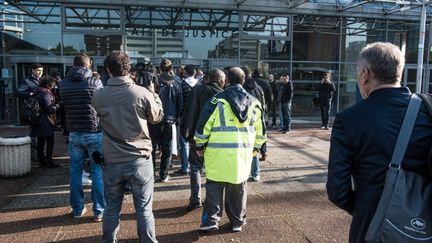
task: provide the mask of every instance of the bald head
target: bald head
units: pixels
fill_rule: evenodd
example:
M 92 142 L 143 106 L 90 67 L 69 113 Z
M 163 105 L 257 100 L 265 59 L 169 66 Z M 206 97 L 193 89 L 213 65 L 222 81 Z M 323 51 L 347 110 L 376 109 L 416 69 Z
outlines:
M 245 74 L 241 68 L 237 67 L 232 67 L 234 68 L 229 69 L 228 74 L 228 80 L 230 83 L 231 84 L 238 84 L 243 85 L 245 81 Z

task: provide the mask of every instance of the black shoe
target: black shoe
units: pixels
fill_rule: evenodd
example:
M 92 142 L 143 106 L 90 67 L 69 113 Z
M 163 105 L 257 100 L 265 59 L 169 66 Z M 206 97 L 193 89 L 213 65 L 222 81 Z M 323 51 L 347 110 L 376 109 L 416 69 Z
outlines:
M 285 130 L 283 129 L 279 129 L 278 132 L 283 132 Z
M 187 207 L 187 211 L 189 212 L 195 209 L 202 207 L 202 204 L 199 202 L 195 202 L 197 203 L 190 203 Z
M 185 172 L 180 169 L 174 172 L 174 174 L 178 176 L 190 175 L 189 174 L 189 172 Z
M 292 131 L 290 130 L 283 130 L 282 133 L 285 134 L 288 132 Z

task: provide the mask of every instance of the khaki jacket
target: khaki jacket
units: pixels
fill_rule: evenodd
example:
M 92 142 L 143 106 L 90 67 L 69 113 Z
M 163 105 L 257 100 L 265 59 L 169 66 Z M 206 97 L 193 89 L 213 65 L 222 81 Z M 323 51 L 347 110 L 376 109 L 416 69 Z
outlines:
M 152 147 L 148 129 L 147 122 L 154 124 L 159 123 L 163 118 L 163 111 L 162 104 L 157 94 L 150 91 L 143 87 L 136 85 L 133 80 L 125 76 L 123 77 L 114 77 L 109 79 L 105 87 L 95 92 L 92 102 L 93 106 L 97 112 L 100 119 L 104 136 L 103 141 L 103 152 L 106 164 L 113 163 L 133 161 L 141 157 L 145 158 L 151 156 Z

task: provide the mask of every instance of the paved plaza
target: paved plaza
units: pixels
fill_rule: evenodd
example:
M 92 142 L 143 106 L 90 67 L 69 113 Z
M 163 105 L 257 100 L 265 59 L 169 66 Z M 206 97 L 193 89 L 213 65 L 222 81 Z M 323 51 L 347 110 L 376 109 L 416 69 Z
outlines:
M 269 131 L 268 140 L 269 155 L 267 161 L 261 163 L 262 174 L 260 182 L 248 182 L 248 199 L 247 224 L 240 233 L 232 233 L 225 213 L 223 217 L 220 230 L 206 233 L 198 231 L 202 208 L 186 213 L 189 195 L 189 176 L 175 176 L 167 183 L 155 182 L 154 209 L 157 238 L 159 242 L 319 242 L 347 242 L 351 217 L 328 202 L 325 187 L 327 169 L 330 131 L 315 128 L 311 125 L 295 127 L 289 134 L 281 134 L 273 130 Z M 101 223 L 93 223 L 91 210 L 87 211 L 86 218 L 74 219 L 69 216 L 69 192 L 68 157 L 63 138 L 59 132 L 56 136 L 56 159 L 62 166 L 57 169 L 43 170 L 33 169 L 27 184 L 18 192 L 6 195 L 7 203 L 2 206 L 0 213 L 0 242 L 99 242 L 101 238 Z M 138 242 L 133 204 L 131 196 L 127 196 L 124 200 L 121 217 L 120 242 Z M 1 179 L 0 187 L 13 186 L 16 179 Z M 89 187 L 86 187 L 86 207 L 91 209 L 91 204 Z M 172 172 L 178 168 L 180 162 L 176 161 Z

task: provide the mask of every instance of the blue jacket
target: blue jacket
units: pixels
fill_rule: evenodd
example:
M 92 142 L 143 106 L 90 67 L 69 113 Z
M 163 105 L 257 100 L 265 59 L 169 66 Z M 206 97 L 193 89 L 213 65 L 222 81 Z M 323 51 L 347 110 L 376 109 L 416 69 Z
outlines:
M 364 236 L 375 213 L 383 188 L 386 174 L 397 138 L 409 101 L 411 93 L 408 88 L 386 88 L 373 91 L 368 98 L 356 104 L 350 108 L 336 115 L 332 131 L 328 170 L 327 191 L 329 199 L 337 206 L 353 215 L 350 233 L 349 242 L 365 242 Z M 431 174 L 428 169 L 427 159 L 432 143 L 432 117 L 422 103 L 402 166 L 406 170 L 415 172 L 432 180 Z
M 91 105 L 91 102 L 95 91 L 103 87 L 101 80 L 92 77 L 92 72 L 90 69 L 83 67 L 73 67 L 61 82 L 59 87 L 60 95 L 65 110 L 67 127 L 68 131 L 85 132 L 101 132 L 99 123 L 99 119 L 95 110 Z
M 26 98 L 30 97 L 30 93 L 35 93 L 37 89 L 39 86 L 39 80 L 37 79 L 32 75 L 31 75 L 27 77 L 26 77 L 21 81 L 16 93 L 16 96 L 22 98 Z

